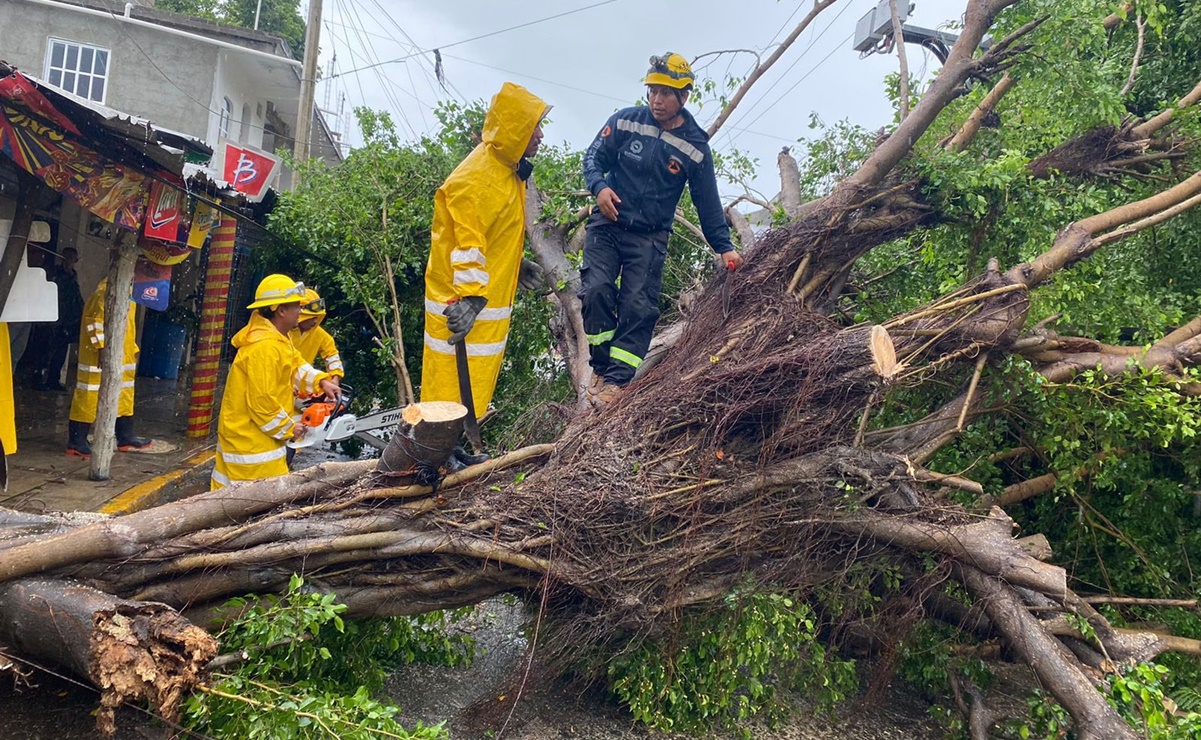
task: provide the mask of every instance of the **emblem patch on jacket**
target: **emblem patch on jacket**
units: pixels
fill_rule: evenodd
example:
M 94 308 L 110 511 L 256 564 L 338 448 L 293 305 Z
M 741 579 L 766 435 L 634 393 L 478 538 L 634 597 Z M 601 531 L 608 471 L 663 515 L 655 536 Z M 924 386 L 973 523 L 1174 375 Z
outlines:
M 671 156 L 667 163 L 667 169 L 674 175 L 680 174 L 683 168 L 681 160 L 674 156 Z

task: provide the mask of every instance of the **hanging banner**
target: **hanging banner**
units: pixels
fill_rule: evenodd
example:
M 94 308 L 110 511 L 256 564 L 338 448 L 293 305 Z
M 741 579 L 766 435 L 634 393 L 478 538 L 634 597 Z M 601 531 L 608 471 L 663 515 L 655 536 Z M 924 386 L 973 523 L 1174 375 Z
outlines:
M 105 220 L 132 231 L 139 231 L 145 218 L 151 181 L 135 170 L 110 161 L 88 148 L 67 138 L 61 131 L 8 105 L 0 105 L 0 151 L 28 172 L 41 178 L 50 188 L 71 198 L 85 209 Z
M 194 253 L 194 250 L 183 243 L 144 238 L 144 236 L 139 239 L 139 246 L 141 250 L 141 257 L 155 264 L 167 266 L 181 263 Z
M 214 208 L 205 203 L 197 202 L 187 237 L 187 245 L 192 248 L 198 249 L 202 247 L 208 234 L 218 219 L 218 211 Z
M 151 309 L 164 312 L 168 307 L 172 267 L 156 264 L 140 256 L 135 266 L 133 285 L 133 300 L 137 303 Z
M 222 145 L 224 154 L 222 172 L 223 179 L 235 190 L 245 195 L 249 201 L 257 202 L 263 198 L 272 182 L 280 162 L 278 158 L 256 150 L 224 142 Z
M 14 70 L 11 75 L 0 80 L 0 98 L 11 100 L 63 130 L 78 136 L 83 136 L 73 122 L 59 111 L 45 96 L 34 83 L 24 76 L 21 72 Z
M 143 233 L 145 237 L 170 241 L 176 241 L 180 235 L 184 196 L 183 192 L 162 182 L 154 181 L 151 186 L 148 210 Z

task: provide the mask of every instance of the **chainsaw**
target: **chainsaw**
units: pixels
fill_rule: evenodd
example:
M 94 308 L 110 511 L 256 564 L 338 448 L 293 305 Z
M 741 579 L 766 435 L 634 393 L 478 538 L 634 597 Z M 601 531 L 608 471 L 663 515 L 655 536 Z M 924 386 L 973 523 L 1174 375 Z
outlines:
M 327 442 L 337 442 L 355 437 L 372 446 L 382 450 L 387 446 L 388 432 L 397 426 L 401 420 L 402 408 L 394 408 L 376 411 L 360 417 L 349 412 L 350 402 L 354 392 L 348 385 L 342 385 L 338 396 L 332 401 L 321 398 L 306 401 L 302 411 L 300 421 L 304 428 L 303 436 L 285 443 L 288 447 L 299 449 Z

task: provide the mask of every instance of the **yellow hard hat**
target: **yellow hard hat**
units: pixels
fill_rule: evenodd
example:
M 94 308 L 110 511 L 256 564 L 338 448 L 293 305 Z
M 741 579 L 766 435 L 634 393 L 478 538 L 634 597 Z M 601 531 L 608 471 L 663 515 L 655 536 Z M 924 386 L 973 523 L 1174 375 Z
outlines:
M 694 85 L 695 79 L 689 63 L 682 55 L 672 52 L 650 57 L 650 66 L 643 83 L 649 85 L 662 85 L 678 89 L 687 89 Z
M 293 303 L 301 303 L 305 295 L 305 287 L 303 283 L 295 281 L 287 276 L 280 274 L 272 274 L 264 278 L 259 284 L 255 293 L 255 301 L 246 308 L 251 309 Z
M 316 291 L 310 288 L 306 288 L 301 308 L 301 319 L 325 316 L 326 311 L 324 300 Z

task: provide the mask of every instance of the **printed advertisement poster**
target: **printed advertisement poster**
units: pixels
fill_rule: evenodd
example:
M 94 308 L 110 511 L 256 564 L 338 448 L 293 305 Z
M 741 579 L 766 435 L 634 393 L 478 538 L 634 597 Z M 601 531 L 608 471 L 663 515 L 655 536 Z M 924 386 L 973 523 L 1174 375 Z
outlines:
M 165 265 L 159 265 L 152 262 L 143 257 L 139 257 L 135 267 L 133 286 L 133 300 L 137 303 L 151 309 L 164 312 L 168 306 L 172 267 Z

